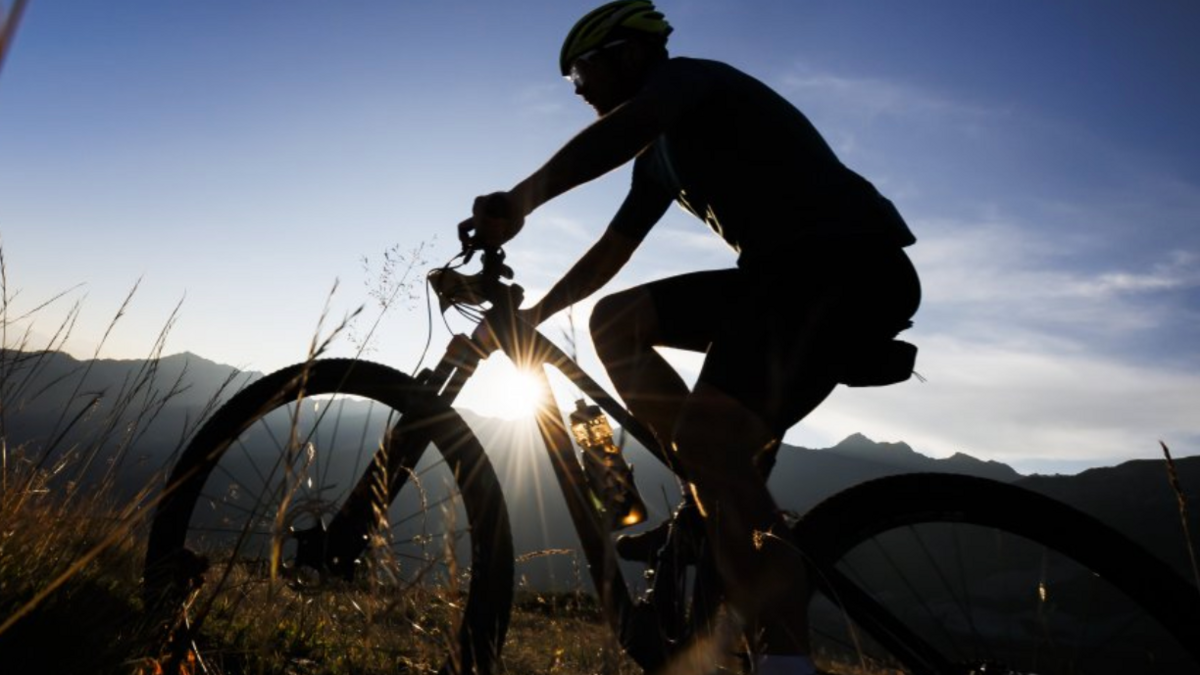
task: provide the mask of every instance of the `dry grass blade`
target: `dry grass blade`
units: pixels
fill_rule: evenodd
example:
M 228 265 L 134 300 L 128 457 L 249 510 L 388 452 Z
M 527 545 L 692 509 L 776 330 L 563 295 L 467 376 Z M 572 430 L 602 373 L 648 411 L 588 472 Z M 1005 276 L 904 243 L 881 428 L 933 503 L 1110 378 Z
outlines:
M 1189 556 L 1194 580 L 1200 590 L 1200 565 L 1198 565 L 1194 543 L 1191 536 L 1191 529 L 1188 516 L 1188 507 L 1186 497 L 1178 478 L 1178 473 L 1168 447 L 1165 442 L 1159 441 L 1164 454 L 1170 485 L 1177 498 L 1185 542 Z
M 27 4 L 27 0 L 15 0 L 7 12 L 0 16 L 0 71 L 2 69 L 5 58 L 13 42 L 17 28 Z

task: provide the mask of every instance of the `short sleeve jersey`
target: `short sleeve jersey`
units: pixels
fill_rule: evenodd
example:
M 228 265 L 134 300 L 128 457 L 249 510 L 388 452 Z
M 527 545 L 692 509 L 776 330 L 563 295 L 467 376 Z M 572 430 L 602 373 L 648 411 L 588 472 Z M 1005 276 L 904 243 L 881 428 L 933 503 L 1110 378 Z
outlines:
M 640 242 L 663 213 L 653 205 L 674 201 L 706 223 L 738 253 L 740 267 L 776 262 L 798 248 L 811 248 L 825 244 L 908 246 L 916 240 L 892 203 L 881 195 L 872 184 L 842 164 L 806 116 L 770 87 L 724 63 L 675 57 L 658 66 L 637 96 L 648 97 L 666 119 L 665 131 L 635 159 L 631 194 L 610 227 Z

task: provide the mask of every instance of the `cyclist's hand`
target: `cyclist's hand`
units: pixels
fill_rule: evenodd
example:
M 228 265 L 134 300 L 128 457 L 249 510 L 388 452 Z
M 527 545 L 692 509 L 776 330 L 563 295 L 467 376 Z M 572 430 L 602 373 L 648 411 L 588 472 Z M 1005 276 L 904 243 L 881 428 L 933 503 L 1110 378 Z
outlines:
M 524 216 L 516 206 L 510 194 L 506 192 L 499 192 L 478 197 L 474 200 L 472 217 L 458 224 L 458 235 L 463 246 L 498 248 L 514 237 L 524 225 Z

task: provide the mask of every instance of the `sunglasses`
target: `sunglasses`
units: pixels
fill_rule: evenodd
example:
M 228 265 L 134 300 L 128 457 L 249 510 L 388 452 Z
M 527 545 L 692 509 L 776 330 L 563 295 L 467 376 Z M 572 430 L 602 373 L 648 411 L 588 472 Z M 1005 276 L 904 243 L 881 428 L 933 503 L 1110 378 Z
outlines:
M 612 48 L 628 42 L 626 38 L 605 44 L 584 53 L 577 57 L 572 63 L 566 79 L 572 83 L 576 88 L 583 86 L 587 76 L 586 72 L 593 66 L 596 58 L 602 53 Z

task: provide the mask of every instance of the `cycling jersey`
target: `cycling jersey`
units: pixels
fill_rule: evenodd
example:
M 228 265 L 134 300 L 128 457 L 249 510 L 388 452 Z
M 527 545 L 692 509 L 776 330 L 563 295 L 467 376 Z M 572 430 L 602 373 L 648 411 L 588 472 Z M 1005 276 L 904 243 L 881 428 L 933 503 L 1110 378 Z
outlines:
M 872 184 L 842 164 L 804 114 L 766 85 L 726 64 L 713 61 L 675 57 L 656 67 L 636 97 L 650 100 L 666 124 L 664 132 L 635 159 L 632 190 L 610 226 L 640 242 L 673 200 L 705 222 L 739 254 L 739 267 L 772 265 L 799 248 L 854 247 L 859 243 L 881 247 L 906 247 L 916 240 L 890 201 L 882 196 Z

